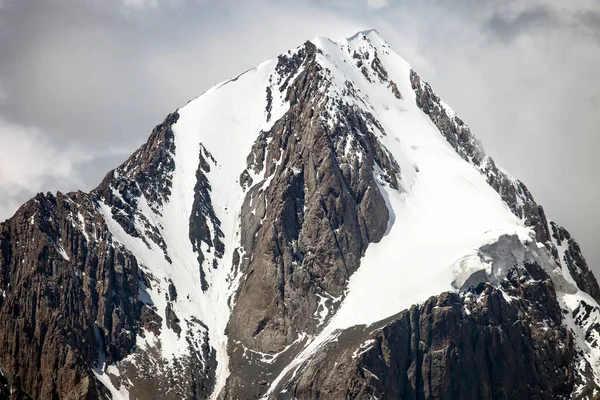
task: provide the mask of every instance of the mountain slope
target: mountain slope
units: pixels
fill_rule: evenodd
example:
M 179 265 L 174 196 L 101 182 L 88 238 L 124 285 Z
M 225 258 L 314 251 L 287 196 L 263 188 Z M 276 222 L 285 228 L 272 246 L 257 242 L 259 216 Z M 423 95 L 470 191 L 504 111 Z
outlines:
M 576 243 L 565 229 L 549 221 L 524 184 L 497 168 L 463 122 L 375 31 L 364 31 L 340 43 L 321 37 L 218 85 L 167 117 L 153 132 L 146 143 L 90 193 L 40 194 L 0 226 L 0 373 L 12 398 L 289 398 L 486 398 L 490 397 L 593 398 L 600 389 L 600 290 Z

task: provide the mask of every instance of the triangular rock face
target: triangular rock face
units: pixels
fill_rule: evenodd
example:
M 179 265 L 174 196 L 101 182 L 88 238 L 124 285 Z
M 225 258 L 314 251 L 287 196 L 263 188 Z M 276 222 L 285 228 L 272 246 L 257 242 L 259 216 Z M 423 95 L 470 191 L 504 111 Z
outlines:
M 320 37 L 215 87 L 167 117 L 152 133 L 149 140 L 90 193 L 40 194 L 0 226 L 0 398 L 112 399 L 391 398 L 594 398 L 600 391 L 600 290 L 575 241 L 563 227 L 550 223 L 524 184 L 495 167 L 467 126 L 375 31 L 365 31 L 339 43 Z

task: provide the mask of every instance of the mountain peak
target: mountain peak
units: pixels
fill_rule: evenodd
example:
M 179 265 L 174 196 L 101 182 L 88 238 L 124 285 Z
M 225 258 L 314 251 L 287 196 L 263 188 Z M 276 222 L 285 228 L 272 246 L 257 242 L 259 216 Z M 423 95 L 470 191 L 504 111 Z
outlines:
M 562 227 L 550 222 L 525 185 L 498 168 L 462 120 L 435 94 L 431 87 L 372 29 L 338 42 L 319 37 L 216 86 L 168 116 L 152 132 L 148 141 L 91 192 L 36 197 L 0 228 L 0 345 L 12 350 L 0 356 L 0 382 L 25 397 L 52 398 L 57 393 L 74 392 L 88 398 L 332 398 L 398 398 L 408 393 L 417 397 L 490 397 L 503 392 L 520 398 L 576 396 L 600 390 L 600 290 L 573 238 Z M 34 333 L 15 337 L 14 332 Z
M 379 40 L 383 41 L 383 40 L 380 34 L 377 29 L 373 28 L 369 29 L 359 31 L 352 35 L 347 38 L 348 41 L 352 41 L 360 37 L 361 36 L 369 38 L 376 38 Z

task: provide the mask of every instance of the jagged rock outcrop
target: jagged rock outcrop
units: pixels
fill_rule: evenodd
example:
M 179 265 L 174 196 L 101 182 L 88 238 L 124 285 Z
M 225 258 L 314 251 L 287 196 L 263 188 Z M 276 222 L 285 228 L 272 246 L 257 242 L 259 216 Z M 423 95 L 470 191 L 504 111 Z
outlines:
M 388 210 L 375 180 L 375 168 L 381 169 L 396 187 L 398 167 L 379 143 L 369 125 L 369 120 L 356 109 L 343 105 L 337 125 L 329 127 L 324 119 L 327 103 L 319 92 L 327 83 L 327 76 L 314 59 L 317 49 L 309 41 L 295 58 L 280 57 L 277 69 L 297 77 L 291 82 L 286 81 L 280 90 L 286 90 L 291 109 L 266 132 L 262 132 L 248 157 L 249 168 L 257 175 L 264 169 L 264 179 L 249 188 L 242 208 L 241 245 L 252 258 L 242 257 L 240 270 L 247 275 L 238 292 L 229 332 L 244 345 L 262 351 L 278 351 L 297 338 L 299 332 L 313 332 L 315 323 L 313 316 L 319 302 L 316 295 L 324 292 L 337 298 L 343 291 L 346 281 L 357 268 L 369 242 L 378 242 L 387 229 Z M 345 147 L 355 150 L 349 155 Z
M 3 293 L 0 309 L 0 362 L 15 395 L 19 393 L 26 398 L 59 398 L 64 399 L 97 398 L 107 391 L 93 376 L 92 369 L 103 356 L 109 363 L 121 359 L 130 352 L 135 344 L 134 330 L 137 325 L 139 278 L 137 261 L 131 255 L 112 246 L 110 235 L 101 217 L 95 213 L 88 195 L 79 192 L 66 195 L 40 194 L 21 208 L 13 218 L 0 225 L 0 283 Z
M 99 187 L 90 193 L 40 194 L 23 206 L 14 217 L 0 225 L 0 322 L 0 363 L 15 398 L 95 399 L 107 396 L 108 392 L 92 371 L 127 358 L 135 349 L 137 336 L 149 332 L 160 335 L 162 321 L 155 306 L 142 295 L 152 284 L 153 277 L 141 269 L 136 258 L 125 248 L 114 240 L 99 207 L 100 202 L 110 207 L 115 221 L 131 236 L 153 241 L 167 252 L 164 242 L 156 230 L 139 211 L 138 199 L 142 194 L 157 211 L 170 193 L 171 182 L 169 176 L 174 167 L 170 154 L 174 149 L 170 126 L 178 120 L 175 112 L 154 130 L 148 142 L 118 169 L 109 173 Z M 139 391 L 145 398 L 155 398 L 169 391 L 173 397 L 205 398 L 211 389 L 210 367 L 198 368 L 201 359 L 210 359 L 210 347 L 191 359 L 179 361 L 194 367 L 170 366 L 161 360 L 160 352 L 154 351 L 140 357 L 137 368 L 130 370 L 130 379 L 141 387 L 154 381 L 160 389 L 153 390 L 151 386 Z M 169 376 L 156 380 L 157 365 L 174 372 Z M 178 319 L 171 309 L 167 326 L 178 331 Z M 140 219 L 146 231 L 138 232 Z
M 149 265 L 143 265 L 139 272 L 142 282 L 137 299 L 139 310 L 133 332 L 137 347 L 128 351 L 116 361 L 120 361 L 119 367 L 109 375 L 115 386 L 127 388 L 131 395 L 146 398 L 177 399 L 181 398 L 200 399 L 208 397 L 213 388 L 215 379 L 215 352 L 209 343 L 206 325 L 195 317 L 183 320 L 178 316 L 175 303 L 190 299 L 178 299 L 177 288 L 172 281 L 153 276 Z M 148 141 L 118 168 L 110 172 L 99 186 L 91 192 L 97 209 L 121 227 L 128 237 L 140 240 L 146 248 L 157 246 L 168 265 L 172 265 L 176 257 L 168 247 L 159 218 L 163 217 L 164 207 L 172 195 L 175 164 L 174 155 L 177 151 L 172 127 L 179 120 L 179 114 L 175 112 L 168 115 L 163 122 L 155 127 Z M 209 194 L 210 186 L 204 174 L 210 170 L 210 155 L 204 148 L 195 175 L 197 183 L 193 189 L 194 197 L 193 212 L 188 216 L 189 240 L 197 253 L 199 277 L 197 284 L 200 290 L 206 290 L 205 270 L 213 267 L 205 261 L 201 245 L 206 243 L 209 252 L 213 247 L 217 252 L 222 246 L 218 239 L 223 234 L 216 230 L 213 237 L 207 226 L 207 219 L 218 227 L 219 221 L 215 218 Z M 182 339 L 187 353 L 182 355 L 167 354 L 163 351 L 164 343 L 155 341 L 165 330 L 169 330 Z M 159 309 L 149 293 L 156 289 L 166 300 L 165 308 Z M 125 251 L 126 245 L 115 240 L 114 246 Z M 145 343 L 139 343 L 141 337 L 145 339 Z M 184 332 L 182 326 L 189 327 Z
M 334 111 L 336 122 L 332 127 L 326 123 L 331 117 L 330 99 L 326 99 L 323 88 L 329 85 L 329 74 L 314 60 L 318 49 L 308 41 L 299 52 L 290 57 L 280 55 L 276 69 L 296 78 L 292 81 L 288 79 L 280 87 L 290 105 L 289 111 L 267 132 L 261 132 L 248 157 L 248 169 L 242 173 L 241 182 L 249 186 L 241 212 L 241 246 L 246 255 L 240 262 L 245 278 L 239 289 L 228 330 L 236 345 L 232 347 L 233 380 L 246 361 L 235 356 L 245 354 L 242 347 L 261 352 L 278 352 L 294 342 L 302 334 L 314 334 L 319 321 L 314 316 L 322 296 L 331 299 L 341 296 L 348 279 L 357 268 L 369 243 L 379 241 L 387 229 L 389 212 L 376 181 L 378 174 L 397 189 L 399 167 L 376 137 L 374 128 L 375 118 L 346 103 L 335 103 L 340 111 Z M 251 172 L 256 175 L 264 171 L 264 179 L 252 185 L 247 183 Z M 248 396 L 247 392 L 234 392 L 232 398 Z
M 531 264 L 524 268 L 513 268 L 499 290 L 486 282 L 464 294 L 444 293 L 406 311 L 374 327 L 358 327 L 341 333 L 335 342 L 329 345 L 307 364 L 285 387 L 279 398 L 423 399 L 460 399 L 525 398 L 554 399 L 569 396 L 573 390 L 574 378 L 572 363 L 575 350 L 571 332 L 562 324 L 562 315 L 551 280 L 538 265 Z

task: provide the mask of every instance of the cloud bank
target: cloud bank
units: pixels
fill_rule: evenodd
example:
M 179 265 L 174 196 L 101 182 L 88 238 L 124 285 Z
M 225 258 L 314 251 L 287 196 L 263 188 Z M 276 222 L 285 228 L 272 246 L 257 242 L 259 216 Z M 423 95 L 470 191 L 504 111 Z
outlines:
M 46 136 L 33 127 L 25 127 L 0 119 L 0 149 L 4 149 L 0 158 L 0 215 L 10 215 L 23 201 L 23 197 L 32 193 L 44 190 L 50 190 L 58 186 L 70 186 L 83 185 L 76 172 L 76 165 L 83 162 L 89 161 L 91 157 L 84 152 L 75 148 L 59 148 Z
M 32 174 L 24 178 L 28 185 L 0 183 L 0 219 L 9 217 L 19 204 L 38 190 L 70 190 L 79 178 L 82 189 L 92 189 L 109 169 L 114 167 L 145 140 L 152 129 L 164 116 L 219 82 L 320 34 L 340 39 L 362 29 L 375 27 L 463 118 L 499 164 L 524 181 L 551 217 L 569 228 L 580 242 L 593 268 L 600 274 L 600 250 L 596 245 L 600 238 L 596 228 L 600 223 L 600 189 L 596 175 L 600 168 L 596 151 L 600 146 L 600 81 L 596 78 L 600 65 L 600 4 L 595 0 L 568 2 L 560 0 L 425 0 L 421 1 L 397 0 L 255 0 L 59 0 L 48 2 L 36 0 L 0 1 L 0 117 L 4 121 L 0 129 L 2 155 L 30 151 L 34 156 L 39 149 L 26 143 L 44 143 L 43 149 L 50 149 L 47 161 L 28 164 Z M 47 175 L 47 165 L 62 165 L 55 174 Z M 28 139 L 17 139 L 2 132 L 16 131 Z

